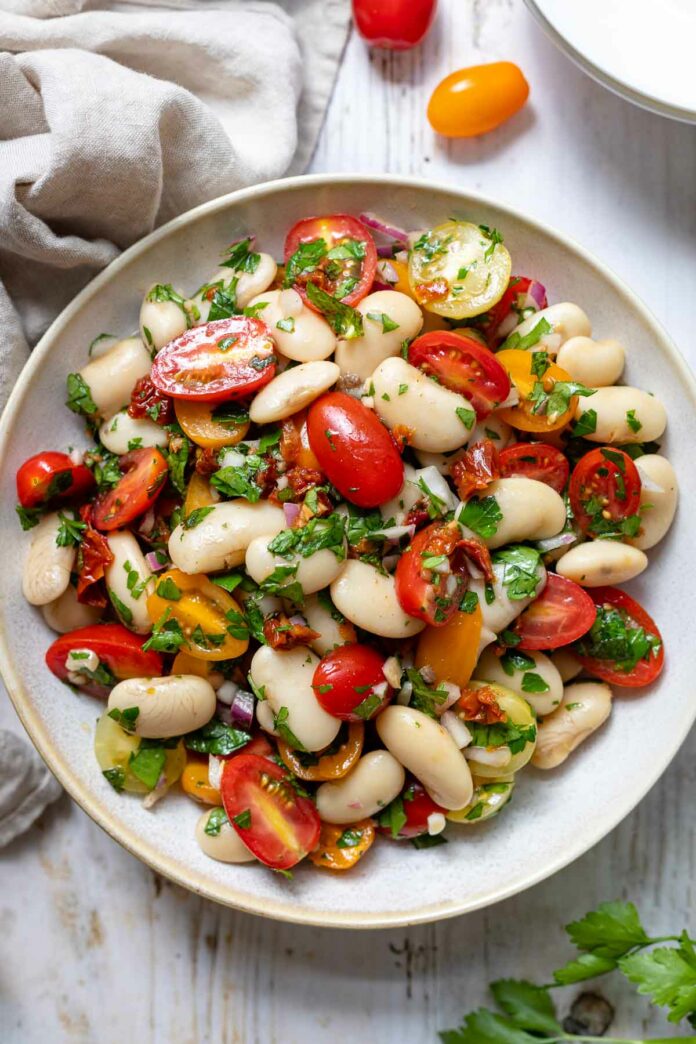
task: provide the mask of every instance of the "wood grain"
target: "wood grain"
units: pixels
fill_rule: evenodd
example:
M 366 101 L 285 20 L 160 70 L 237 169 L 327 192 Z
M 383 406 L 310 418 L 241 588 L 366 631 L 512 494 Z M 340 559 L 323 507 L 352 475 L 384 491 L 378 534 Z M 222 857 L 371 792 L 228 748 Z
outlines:
M 357 1040 L 393 1044 L 425 1044 L 485 999 L 488 981 L 509 974 L 542 980 L 568 953 L 560 926 L 606 898 L 634 897 L 655 932 L 679 930 L 694 908 L 696 841 L 692 808 L 696 770 L 696 735 L 692 735 L 661 782 L 618 829 L 570 868 L 528 892 L 487 911 L 417 929 L 356 933 L 286 926 L 221 909 L 162 881 L 110 840 L 64 797 L 24 839 L 0 854 L 0 1039 L 7 1044 L 121 1044 L 130 1039 L 157 1044 L 352 1044 Z M 521 0 L 442 0 L 437 28 L 420 51 L 399 56 L 371 54 L 352 36 L 312 169 L 316 171 L 373 171 L 420 175 L 482 191 L 556 226 L 599 255 L 639 292 L 694 365 L 693 321 L 696 141 L 693 129 L 635 109 L 595 84 L 558 53 L 533 22 Z M 423 117 L 429 93 L 437 81 L 453 68 L 501 58 L 518 61 L 533 87 L 529 106 L 505 127 L 481 140 L 448 142 L 436 140 Z M 613 980 L 606 991 L 620 1006 L 617 1031 L 670 1035 L 663 1018 Z M 0 726 L 21 729 L 8 702 L 0 704 Z

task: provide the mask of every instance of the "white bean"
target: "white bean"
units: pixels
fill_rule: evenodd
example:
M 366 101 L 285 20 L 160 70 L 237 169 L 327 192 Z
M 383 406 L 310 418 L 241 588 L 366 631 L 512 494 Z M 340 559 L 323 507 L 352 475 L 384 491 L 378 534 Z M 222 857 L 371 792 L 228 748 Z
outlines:
M 379 510 L 385 522 L 391 519 L 398 525 L 403 524 L 404 520 L 413 507 L 423 498 L 424 492 L 416 484 L 416 469 L 406 462 L 404 468 L 404 482 L 397 495 L 390 500 L 379 506 Z
M 419 333 L 423 325 L 423 314 L 417 303 L 407 295 L 393 290 L 385 290 L 369 294 L 355 308 L 363 317 L 364 333 L 362 337 L 349 340 L 339 340 L 335 357 L 342 374 L 352 373 L 364 379 L 368 379 L 378 365 L 387 358 L 399 355 L 404 340 L 411 340 Z M 392 324 L 397 323 L 396 328 L 384 330 Z
M 340 576 L 331 584 L 331 597 L 337 609 L 351 622 L 375 635 L 391 638 L 407 638 L 420 632 L 426 626 L 422 621 L 407 615 L 402 609 L 397 598 L 393 576 L 382 574 L 370 564 L 357 560 L 348 560 Z
M 468 764 L 448 731 L 438 722 L 416 709 L 393 704 L 385 709 L 376 719 L 376 728 L 381 740 L 394 757 L 420 781 L 432 799 L 446 809 L 460 809 L 468 804 L 473 794 L 473 782 Z
M 254 655 L 251 662 L 250 673 L 257 691 L 261 690 L 276 718 L 282 714 L 286 726 L 307 751 L 319 751 L 330 744 L 338 733 L 341 723 L 338 719 L 327 713 L 319 704 L 312 688 L 312 679 L 320 658 L 303 646 L 283 652 L 262 645 Z
M 41 611 L 45 621 L 50 628 L 58 633 L 65 633 L 97 623 L 103 614 L 103 610 L 99 607 L 89 606 L 78 601 L 75 588 L 70 584 L 63 593 L 55 600 L 41 606 Z
M 571 338 L 579 336 L 590 337 L 592 330 L 590 320 L 580 307 L 570 302 L 560 302 L 532 314 L 516 326 L 508 338 L 523 337 L 530 333 L 543 319 L 551 326 L 551 330 L 541 336 L 538 342 L 534 344 L 532 350 L 537 351 L 545 351 L 554 356 L 563 344 Z
M 648 564 L 647 556 L 640 550 L 619 542 L 599 539 L 582 543 L 570 549 L 556 563 L 557 573 L 585 587 L 593 587 L 624 583 L 636 577 L 646 569 Z
M 274 726 L 274 712 L 267 700 L 257 701 L 255 709 L 257 723 L 261 729 L 275 736 L 279 735 Z
M 552 769 L 564 762 L 570 753 L 574 750 L 605 722 L 611 713 L 613 693 L 609 685 L 597 682 L 579 682 L 566 687 L 562 702 L 558 709 L 539 724 L 536 748 L 531 763 L 539 769 Z
M 140 338 L 134 337 L 119 341 L 102 355 L 85 365 L 80 371 L 80 375 L 88 386 L 93 401 L 100 416 L 108 419 L 130 402 L 131 394 L 134 386 L 139 379 L 149 375 L 151 367 L 151 356 Z
M 208 809 L 197 820 L 195 831 L 195 836 L 201 850 L 209 857 L 221 862 L 235 864 L 254 861 L 255 857 L 245 845 L 227 819 L 221 825 L 218 833 L 213 834 L 205 833 L 209 818 L 216 809 Z
M 169 539 L 169 555 L 175 565 L 186 573 L 213 572 L 241 564 L 244 560 L 246 549 L 255 537 L 265 534 L 272 537 L 286 526 L 283 510 L 264 501 L 253 503 L 240 499 L 214 505 L 206 517 L 194 529 L 185 529 L 182 524 L 176 527 Z
M 642 482 L 641 497 L 641 530 L 638 536 L 629 541 L 636 547 L 644 551 L 655 546 L 667 533 L 673 521 L 677 506 L 678 496 L 678 482 L 676 474 L 670 462 L 664 457 L 658 454 L 646 454 L 635 461 Z
M 563 683 L 560 673 L 549 657 L 541 652 L 526 652 L 516 657 L 514 649 L 506 656 L 500 657 L 490 650 L 486 650 L 478 661 L 473 677 L 477 680 L 494 682 L 509 689 L 527 701 L 538 716 L 548 715 L 558 707 L 563 697 Z M 544 683 L 547 687 L 544 692 L 528 691 Z M 525 682 L 525 677 L 530 674 L 535 676 Z M 532 661 L 531 666 L 524 661 Z M 510 675 L 505 667 L 512 672 Z
M 129 452 L 129 445 L 137 440 L 137 448 L 144 447 L 165 447 L 168 443 L 168 435 L 164 428 L 147 417 L 139 418 L 132 418 L 125 409 L 102 423 L 99 432 L 100 441 L 109 452 L 119 455 Z
M 633 387 L 623 386 L 598 388 L 590 398 L 578 398 L 574 416 L 579 417 L 584 411 L 592 409 L 596 414 L 596 430 L 585 435 L 589 441 L 601 443 L 636 443 L 658 439 L 664 432 L 667 420 L 665 408 L 659 400 L 645 391 Z
M 32 531 L 30 547 L 23 568 L 23 591 L 25 599 L 32 605 L 41 606 L 54 601 L 65 592 L 70 582 L 70 576 L 76 557 L 76 550 L 74 546 L 61 547 L 55 542 L 61 523 L 58 511 L 45 516 Z
M 435 467 L 442 476 L 449 476 L 450 472 L 450 462 L 455 459 L 454 454 L 433 453 L 422 450 L 417 450 L 414 455 L 424 468 Z
M 585 336 L 576 336 L 569 339 L 560 348 L 557 358 L 557 364 L 569 374 L 572 379 L 581 383 L 588 387 L 602 387 L 614 385 L 623 373 L 625 362 L 625 350 L 622 344 L 614 339 L 593 340 Z
M 498 416 L 495 411 L 481 421 L 477 421 L 472 430 L 469 442 L 470 447 L 486 438 L 491 439 L 498 450 L 502 449 L 516 441 L 514 432 L 511 426 Z
M 147 599 L 154 587 L 154 578 L 136 539 L 128 530 L 110 532 L 107 537 L 108 546 L 114 557 L 113 562 L 105 568 L 106 586 L 117 614 L 123 623 L 137 634 L 150 634 L 153 625 L 147 610 Z
M 357 635 L 353 624 L 348 621 L 332 606 L 328 591 L 321 594 L 313 594 L 306 598 L 303 611 L 309 627 L 320 635 L 310 642 L 311 647 L 318 655 L 322 657 L 336 647 L 357 641 Z
M 166 738 L 182 735 L 200 728 L 212 718 L 216 708 L 215 691 L 206 679 L 192 675 L 174 675 L 165 677 L 141 678 L 130 678 L 120 682 L 111 690 L 108 701 L 108 710 L 124 711 L 137 706 L 139 711 L 134 723 L 133 733 L 144 738 Z
M 387 358 L 378 366 L 368 381 L 368 392 L 374 387 L 374 404 L 376 413 L 388 427 L 404 426 L 411 431 L 409 444 L 414 448 L 435 452 L 446 452 L 460 448 L 468 442 L 476 418 L 470 403 L 467 399 L 428 378 L 424 373 L 401 358 Z
M 508 588 L 505 584 L 505 565 L 502 561 L 493 563 L 494 579 L 492 583 L 494 598 L 489 604 L 485 596 L 485 581 L 481 579 L 472 580 L 468 588 L 477 594 L 482 616 L 483 629 L 495 635 L 505 630 L 542 591 L 546 580 L 546 569 L 540 560 L 535 570 L 539 580 L 533 595 L 522 599 L 510 599 L 508 592 Z
M 322 821 L 335 824 L 349 824 L 376 814 L 398 796 L 405 782 L 405 772 L 398 760 L 386 750 L 375 750 L 361 757 L 350 773 L 343 779 L 337 782 L 327 782 L 320 785 L 316 791 L 317 810 Z
M 146 294 L 141 306 L 139 323 L 141 336 L 146 345 L 158 351 L 172 340 L 185 332 L 190 324 L 190 317 L 183 304 L 167 299 L 157 300 L 157 287 L 163 284 L 153 284 Z M 179 294 L 182 303 L 185 295 Z
M 266 253 L 260 253 L 258 263 L 254 272 L 244 272 L 238 273 L 238 281 L 235 289 L 237 306 L 243 308 L 247 307 L 254 298 L 268 289 L 274 281 L 277 271 L 277 265 L 273 257 Z M 229 269 L 221 270 L 230 273 Z
M 489 548 L 497 548 L 510 543 L 538 540 L 557 535 L 563 528 L 566 520 L 566 508 L 562 497 L 546 483 L 520 476 L 499 479 L 487 487 L 482 497 L 494 497 L 503 516 L 497 525 L 497 530 L 491 537 L 482 538 Z
M 582 665 L 568 648 L 562 647 L 549 654 L 552 661 L 558 670 L 561 678 L 564 684 L 571 681 L 581 673 L 582 669 Z
M 265 580 L 279 567 L 294 567 L 296 571 L 293 576 L 288 576 L 287 583 L 298 581 L 306 595 L 312 594 L 329 586 L 340 574 L 344 566 L 345 559 L 339 559 L 331 549 L 322 548 L 306 558 L 296 554 L 289 558 L 276 555 L 268 548 L 270 537 L 264 535 L 253 539 L 246 551 L 245 563 L 246 569 L 250 576 L 259 584 Z
M 336 349 L 336 337 L 329 325 L 322 317 L 307 307 L 298 293 L 293 289 L 267 291 L 254 298 L 250 303 L 251 308 L 263 302 L 267 305 L 258 315 L 266 323 L 279 351 L 285 358 L 301 362 L 308 362 L 328 359 Z M 281 322 L 290 328 L 285 330 L 277 325 Z
M 290 368 L 279 374 L 257 394 L 252 402 L 249 412 L 250 419 L 256 424 L 268 424 L 288 417 L 307 406 L 336 383 L 340 373 L 339 367 L 334 363 L 325 361 L 314 361 Z

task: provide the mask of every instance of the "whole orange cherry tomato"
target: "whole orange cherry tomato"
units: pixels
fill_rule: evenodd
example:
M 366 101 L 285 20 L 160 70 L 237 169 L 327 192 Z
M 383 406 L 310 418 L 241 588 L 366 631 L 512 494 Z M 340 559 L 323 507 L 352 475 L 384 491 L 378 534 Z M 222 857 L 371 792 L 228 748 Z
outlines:
M 529 94 L 529 86 L 518 66 L 509 62 L 497 62 L 462 69 L 454 72 L 440 82 L 431 96 L 427 112 L 429 122 L 436 132 L 447 137 L 471 137 L 486 133 L 496 128 L 516 113 L 525 103 Z

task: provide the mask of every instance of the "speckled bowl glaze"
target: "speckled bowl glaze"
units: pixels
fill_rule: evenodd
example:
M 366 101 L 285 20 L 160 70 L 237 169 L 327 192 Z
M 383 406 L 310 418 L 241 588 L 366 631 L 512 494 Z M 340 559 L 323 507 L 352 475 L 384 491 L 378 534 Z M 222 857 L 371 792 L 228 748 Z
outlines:
M 173 881 L 218 902 L 273 918 L 320 925 L 365 928 L 433 921 L 489 905 L 533 885 L 576 859 L 620 823 L 665 770 L 695 720 L 692 620 L 686 602 L 696 580 L 690 524 L 696 513 L 695 455 L 687 432 L 696 407 L 696 384 L 684 361 L 643 304 L 609 271 L 568 239 L 490 200 L 423 181 L 343 175 L 300 178 L 259 186 L 204 204 L 133 246 L 90 284 L 60 316 L 36 348 L 15 389 L 0 424 L 0 518 L 5 564 L 0 574 L 0 668 L 13 702 L 34 744 L 69 793 L 95 821 L 130 852 Z M 285 232 L 294 221 L 309 214 L 374 211 L 395 224 L 415 228 L 436 224 L 453 215 L 500 228 L 514 259 L 514 271 L 532 274 L 547 285 L 550 301 L 574 300 L 589 313 L 597 336 L 619 336 L 629 348 L 626 381 L 655 392 L 667 405 L 671 425 L 663 447 L 679 473 L 683 500 L 670 536 L 651 555 L 651 569 L 629 588 L 659 621 L 667 646 L 667 666 L 657 685 L 647 692 L 618 692 L 611 721 L 560 769 L 548 774 L 523 771 L 511 807 L 490 824 L 450 829 L 450 844 L 422 852 L 404 844 L 379 843 L 356 869 L 343 877 L 300 866 L 291 882 L 254 864 L 229 866 L 207 859 L 194 841 L 194 825 L 201 808 L 175 793 L 147 812 L 135 798 L 119 797 L 102 777 L 92 753 L 93 729 L 102 706 L 90 697 L 74 695 L 46 670 L 43 653 L 53 637 L 38 611 L 23 602 L 19 568 L 28 543 L 15 518 L 15 471 L 24 458 L 43 449 L 85 443 L 79 420 L 63 407 L 66 373 L 83 365 L 89 342 L 104 329 L 124 334 L 136 328 L 141 297 L 153 281 L 169 282 L 191 291 L 208 277 L 226 243 L 253 230 L 264 248 L 280 257 Z

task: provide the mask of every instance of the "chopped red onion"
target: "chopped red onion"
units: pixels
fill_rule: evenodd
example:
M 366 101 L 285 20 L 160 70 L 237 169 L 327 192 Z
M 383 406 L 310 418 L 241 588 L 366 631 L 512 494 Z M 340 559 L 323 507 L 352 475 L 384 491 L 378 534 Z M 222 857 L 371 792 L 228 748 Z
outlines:
M 289 623 L 294 626 L 307 626 L 307 622 L 303 615 L 296 613 L 289 617 Z
M 158 555 L 158 552 L 153 551 L 145 553 L 145 560 L 152 572 L 157 572 L 166 569 L 171 563 L 166 557 L 164 562 L 160 562 Z
M 547 307 L 548 301 L 545 287 L 540 282 L 533 280 L 530 285 L 527 292 L 527 296 L 530 300 L 529 307 L 535 305 L 537 310 L 541 310 Z
M 231 723 L 238 726 L 243 729 L 247 730 L 251 728 L 254 718 L 254 714 L 255 698 L 253 694 L 240 689 L 235 696 L 230 707 Z
M 375 280 L 372 284 L 370 292 L 384 291 L 388 291 L 393 289 L 393 285 L 379 281 L 380 280 Z
M 301 505 L 295 503 L 285 502 L 283 504 L 283 510 L 286 522 L 288 527 L 292 527 L 300 514 L 301 509 Z
M 379 246 L 377 249 L 378 258 L 379 257 L 383 259 L 388 259 L 392 258 L 393 254 L 393 246 Z
M 570 546 L 578 541 L 578 535 L 573 531 L 561 533 L 555 536 L 537 541 L 536 546 L 537 550 L 543 554 L 557 549 L 563 547 Z
M 397 272 L 390 260 L 381 260 L 377 266 L 377 271 L 380 277 L 386 282 L 392 284 L 397 283 L 399 277 Z
M 390 555 L 383 558 L 382 563 L 383 568 L 389 572 L 395 569 L 397 565 L 401 555 Z
M 168 789 L 167 776 L 162 772 L 155 786 L 144 798 L 142 802 L 142 807 L 146 809 L 152 808 L 166 793 Z
M 407 232 L 395 226 L 388 224 L 376 215 L 369 212 L 367 212 L 359 215 L 359 219 L 364 225 L 401 244 L 406 244 L 407 240 Z
M 151 507 L 144 514 L 140 522 L 138 529 L 141 534 L 149 535 L 152 531 L 155 524 L 155 513 L 153 508 Z

